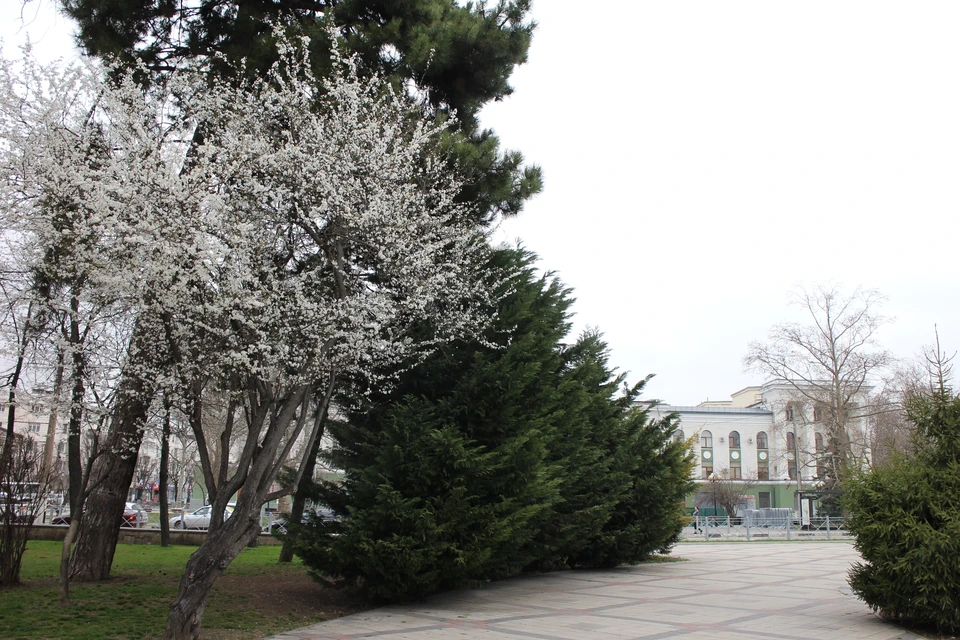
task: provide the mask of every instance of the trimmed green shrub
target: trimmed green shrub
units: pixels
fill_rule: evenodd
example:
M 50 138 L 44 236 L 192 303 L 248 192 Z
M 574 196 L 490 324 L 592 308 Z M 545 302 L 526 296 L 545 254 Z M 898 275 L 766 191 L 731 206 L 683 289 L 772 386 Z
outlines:
M 853 591 L 871 607 L 889 619 L 935 629 L 941 634 L 960 634 L 960 400 L 941 389 L 929 396 L 913 398 L 908 404 L 907 415 L 917 427 L 915 452 L 909 456 L 901 454 L 882 467 L 860 475 L 848 483 L 842 504 L 850 511 L 849 527 L 864 561 L 851 568 L 849 581 Z

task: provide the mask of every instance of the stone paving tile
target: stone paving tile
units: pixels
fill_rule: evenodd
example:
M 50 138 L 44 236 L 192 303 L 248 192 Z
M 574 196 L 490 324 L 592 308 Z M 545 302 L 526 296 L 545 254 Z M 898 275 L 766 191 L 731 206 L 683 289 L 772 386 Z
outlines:
M 444 593 L 417 605 L 395 605 L 276 635 L 272 640 L 357 640 L 361 638 L 388 640 L 437 640 L 445 638 L 472 640 L 588 640 L 615 639 L 750 640 L 764 638 L 779 640 L 917 640 L 917 636 L 877 619 L 864 604 L 852 596 L 846 584 L 846 572 L 859 558 L 850 543 L 805 541 L 760 543 L 694 543 L 678 545 L 673 554 L 689 561 L 593 571 L 572 571 L 501 581 L 479 590 Z
M 582 616 L 555 616 L 550 618 L 533 621 L 519 621 L 499 623 L 492 626 L 496 631 L 513 633 L 519 636 L 543 638 L 555 638 L 567 640 L 580 640 L 591 637 L 629 637 L 637 635 L 634 627 L 642 626 L 644 631 L 651 633 L 657 633 L 671 630 L 674 626 L 667 624 L 660 624 L 653 622 L 646 622 L 641 625 L 630 625 L 620 621 L 603 622 L 594 617 Z M 584 620 L 590 620 L 588 629 L 584 625 Z

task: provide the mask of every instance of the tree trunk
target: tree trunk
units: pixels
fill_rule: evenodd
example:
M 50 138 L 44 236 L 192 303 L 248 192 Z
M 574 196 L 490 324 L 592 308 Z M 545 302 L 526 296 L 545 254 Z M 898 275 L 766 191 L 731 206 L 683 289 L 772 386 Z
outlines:
M 287 521 L 289 525 L 299 525 L 302 520 L 307 495 L 312 487 L 314 473 L 324 431 L 330 402 L 332 398 L 336 383 L 336 376 L 331 373 L 328 386 L 317 416 L 316 432 L 307 458 L 304 462 L 290 514 Z M 288 536 L 284 541 L 278 560 L 280 562 L 291 562 L 294 554 L 293 548 L 295 544 L 297 535 L 295 526 L 292 528 L 288 526 Z
M 288 525 L 296 525 L 301 524 L 306 502 L 306 496 L 313 484 L 313 478 L 322 438 L 322 429 L 315 439 L 308 458 L 304 466 L 303 473 L 295 493 L 291 511 L 287 520 L 288 526 L 288 534 L 283 544 L 278 560 L 280 562 L 291 562 L 294 555 L 293 547 L 296 541 L 296 528 Z
M 260 530 L 259 520 L 255 517 L 236 514 L 207 536 L 206 540 L 190 558 L 181 581 L 178 595 L 171 606 L 163 640 L 196 640 L 199 636 L 204 608 L 214 582 L 240 552 L 255 539 Z
M 164 397 L 165 411 L 162 429 L 161 454 L 160 460 L 159 481 L 161 487 L 160 494 L 160 512 L 161 546 L 166 547 L 170 546 L 169 518 L 168 481 L 169 451 L 169 442 L 171 426 L 170 405 L 165 393 Z
M 130 348 L 118 388 L 108 437 L 101 453 L 97 458 L 90 478 L 96 488 L 87 500 L 86 513 L 82 521 L 71 566 L 72 579 L 83 581 L 108 579 L 119 534 L 119 528 L 129 488 L 135 472 L 138 452 L 143 436 L 143 429 L 156 386 L 156 369 L 162 361 L 162 345 L 155 337 L 160 332 L 142 314 L 134 330 Z
M 55 446 L 55 440 L 56 430 L 58 423 L 58 411 L 65 367 L 65 350 L 58 348 L 58 363 L 56 368 L 51 408 L 48 422 L 43 461 L 42 472 L 44 478 L 52 478 L 53 470 L 53 457 Z
M 71 522 L 64 540 L 62 549 L 60 567 L 60 604 L 63 608 L 71 605 L 69 592 L 70 580 L 70 573 L 69 568 L 72 548 L 72 544 L 75 539 L 81 520 L 78 518 L 71 517 Z
M 12 455 L 14 441 L 16 416 L 16 393 L 25 360 L 25 354 L 28 346 L 33 304 L 28 305 L 27 318 L 24 325 L 21 340 L 18 346 L 18 353 L 14 370 L 9 377 L 9 389 L 7 403 L 7 421 L 5 435 L 3 440 L 2 453 L 0 453 L 0 477 L 6 476 L 6 470 Z
M 79 326 L 75 318 L 72 318 L 69 339 L 72 345 L 71 370 L 72 389 L 71 394 L 70 416 L 68 426 L 68 469 L 71 521 L 80 519 L 82 504 L 81 497 L 86 488 L 83 484 L 83 467 L 81 447 L 82 423 L 85 391 L 84 370 L 84 360 L 79 341 Z M 90 452 L 92 456 L 96 452 Z
M 85 512 L 76 547 L 71 574 L 76 579 L 82 581 L 100 580 L 108 578 L 116 545 L 119 537 L 119 528 L 129 487 L 135 471 L 137 455 L 143 436 L 142 428 L 149 405 L 147 391 L 142 383 L 131 381 L 129 386 L 136 387 L 139 392 L 127 391 L 118 400 L 119 404 L 105 448 L 96 461 L 92 477 L 99 484 L 88 499 Z

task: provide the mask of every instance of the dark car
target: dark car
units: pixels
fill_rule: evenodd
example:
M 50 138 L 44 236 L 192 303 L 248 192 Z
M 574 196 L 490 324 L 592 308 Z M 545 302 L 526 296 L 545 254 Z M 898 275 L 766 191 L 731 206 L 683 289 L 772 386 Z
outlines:
M 142 528 L 147 526 L 148 516 L 145 510 L 138 504 L 127 501 L 119 526 L 123 528 Z M 71 521 L 69 512 L 54 517 L 50 523 L 54 525 L 69 525 Z
M 339 521 L 339 517 L 335 514 L 333 510 L 328 508 L 319 508 L 312 512 L 304 512 L 301 522 L 305 524 L 309 523 L 314 518 L 330 522 L 335 521 Z M 287 520 L 285 516 L 280 516 L 271 521 L 270 525 L 269 532 L 274 535 L 287 533 Z
M 146 527 L 149 519 L 147 513 L 141 506 L 134 502 L 126 502 L 125 507 L 120 526 L 122 527 L 141 528 Z

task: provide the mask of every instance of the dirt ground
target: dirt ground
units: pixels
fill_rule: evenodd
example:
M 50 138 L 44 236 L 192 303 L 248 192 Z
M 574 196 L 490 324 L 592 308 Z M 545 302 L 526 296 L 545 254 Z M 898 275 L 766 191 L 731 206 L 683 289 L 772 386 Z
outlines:
M 235 630 L 212 629 L 201 631 L 201 637 L 205 640 L 232 640 L 242 638 L 260 638 L 286 630 L 309 625 L 324 619 L 329 620 L 365 610 L 371 606 L 346 592 L 321 585 L 304 572 L 270 576 L 269 586 L 265 586 L 262 581 L 248 575 L 231 576 L 226 575 L 219 578 L 211 595 L 210 605 L 215 605 L 216 600 L 221 599 L 232 602 L 244 602 L 248 608 L 276 622 L 283 620 L 285 625 L 281 628 L 269 626 L 242 632 Z

